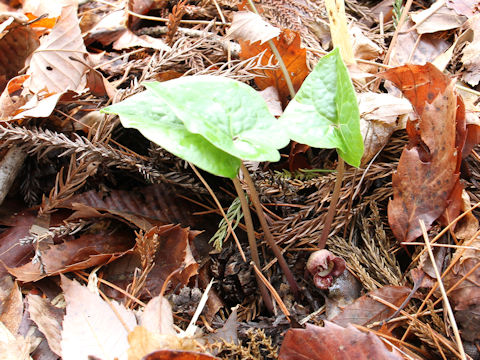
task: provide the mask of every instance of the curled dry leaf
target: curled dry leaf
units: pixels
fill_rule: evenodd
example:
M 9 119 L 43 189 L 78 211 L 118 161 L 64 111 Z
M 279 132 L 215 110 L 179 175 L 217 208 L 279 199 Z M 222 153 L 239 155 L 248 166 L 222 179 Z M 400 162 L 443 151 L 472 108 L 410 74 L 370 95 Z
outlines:
M 3 91 L 8 81 L 17 75 L 20 70 L 24 68 L 27 57 L 38 47 L 40 43 L 37 36 L 30 26 L 24 24 L 29 20 L 20 14 L 9 13 L 7 14 L 0 14 L 0 24 L 1 28 L 0 39 L 0 51 L 2 55 L 2 61 L 0 64 L 0 91 Z
M 48 343 L 48 345 L 53 352 L 59 356 L 61 356 L 61 339 L 62 323 L 64 315 L 64 311 L 63 310 L 52 305 L 48 300 L 36 295 L 29 294 L 27 296 L 28 310 L 30 314 L 30 317 L 44 335 Z
M 4 324 L 7 329 L 13 334 L 17 334 L 22 320 L 23 312 L 23 302 L 22 295 L 18 286 L 17 282 L 13 282 L 10 276 L 5 276 L 0 279 L 0 322 Z
M 366 92 L 357 94 L 358 104 L 361 118 L 360 121 L 360 126 L 364 142 L 364 146 L 365 150 L 362 159 L 362 164 L 366 164 L 385 146 L 393 132 L 403 127 L 399 120 L 399 116 L 407 114 L 413 111 L 411 104 L 407 99 L 394 96 L 390 94 L 382 93 Z
M 345 328 L 325 320 L 325 326 L 323 327 L 307 324 L 306 329 L 292 329 L 288 330 L 282 343 L 278 360 L 318 359 L 327 360 L 341 360 L 353 358 L 362 359 L 401 360 L 403 359 L 397 351 L 390 352 L 383 342 L 374 334 L 370 332 L 364 333 L 358 330 L 351 325 Z
M 226 34 L 226 39 L 231 39 L 247 41 L 254 43 L 260 41 L 260 45 L 267 41 L 276 37 L 280 34 L 280 29 L 271 25 L 267 22 L 259 15 L 249 11 L 239 11 L 234 13 L 232 23 Z
M 407 65 L 389 70 L 379 75 L 395 83 L 412 104 L 420 118 L 418 126 L 411 122 L 407 123 L 407 132 L 409 136 L 409 143 L 402 153 L 397 170 L 393 175 L 392 180 L 394 195 L 388 206 L 388 217 L 390 226 L 396 238 L 400 241 L 412 241 L 422 234 L 419 224 L 420 218 L 428 227 L 446 211 L 446 219 L 454 219 L 458 213 L 461 202 L 461 186 L 459 182 L 459 172 L 461 160 L 461 154 L 465 140 L 465 122 L 461 99 L 455 94 L 454 83 L 431 64 L 423 65 Z
M 61 275 L 61 284 L 64 294 L 66 305 L 66 314 L 63 321 L 63 325 L 61 345 L 62 359 L 87 359 L 92 356 L 102 359 L 111 359 L 116 358 L 123 360 L 127 359 L 128 342 L 127 338 L 128 332 L 136 326 L 136 319 L 134 313 L 114 301 L 109 304 L 102 300 L 98 294 L 94 293 L 84 286 Z
M 294 90 L 297 91 L 310 71 L 307 66 L 306 59 L 306 50 L 301 48 L 301 40 L 299 34 L 285 28 L 281 33 L 278 38 L 272 40 L 276 46 L 286 66 L 291 78 Z M 290 95 L 281 69 L 267 70 L 261 72 L 264 77 L 255 77 L 255 84 L 262 90 L 272 86 L 276 87 L 284 107 L 288 103 L 288 99 Z M 273 55 L 268 44 L 261 45 L 258 43 L 251 44 L 247 41 L 239 40 L 242 50 L 240 54 L 241 59 L 252 58 L 265 50 L 265 54 L 262 58 L 262 65 L 267 65 Z M 272 62 L 276 62 L 274 58 Z
M 450 44 L 445 40 L 435 34 L 424 34 L 420 36 L 416 31 L 410 31 L 403 33 L 415 25 L 409 20 L 403 26 L 390 56 L 390 64 L 395 65 L 402 65 L 407 63 L 412 64 L 424 64 L 427 62 L 433 62 L 437 57 L 445 52 L 449 48 Z

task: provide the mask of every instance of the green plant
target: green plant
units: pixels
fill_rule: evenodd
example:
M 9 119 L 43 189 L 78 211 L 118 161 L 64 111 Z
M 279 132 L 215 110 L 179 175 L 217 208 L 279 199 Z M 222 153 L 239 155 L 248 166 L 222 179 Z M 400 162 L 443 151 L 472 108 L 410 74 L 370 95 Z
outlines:
M 124 126 L 137 128 L 144 136 L 178 156 L 213 174 L 232 179 L 240 199 L 246 199 L 236 174 L 241 171 L 248 187 L 251 201 L 255 208 L 263 230 L 265 239 L 277 258 L 286 276 L 292 290 L 296 295 L 298 287 L 269 229 L 253 182 L 241 160 L 277 161 L 281 158 L 278 149 L 286 146 L 291 139 L 315 147 L 336 148 L 340 156 L 339 163 L 343 164 L 343 159 L 353 166 L 358 166 L 363 152 L 363 144 L 359 126 L 359 115 L 355 94 L 346 68 L 341 59 L 340 52 L 336 49 L 322 58 L 304 83 L 279 120 L 275 119 L 270 113 L 265 102 L 254 89 L 243 83 L 226 78 L 211 76 L 199 76 L 185 77 L 160 83 L 156 82 L 144 84 L 147 90 L 131 97 L 120 103 L 107 107 L 102 111 L 118 114 Z M 256 266 L 260 269 L 257 247 L 247 202 L 242 200 L 242 205 L 252 257 Z
M 320 249 L 324 248 L 329 234 L 340 192 L 344 171 L 344 160 L 352 166 L 359 167 L 364 149 L 362 136 L 360 131 L 359 112 L 355 92 L 349 76 L 348 71 L 341 58 L 338 48 L 321 59 L 312 72 L 304 81 L 296 96 L 288 105 L 280 119 L 281 123 L 287 130 L 292 140 L 318 148 L 336 148 L 339 156 L 337 168 L 337 177 L 329 208 L 320 240 L 318 245 Z

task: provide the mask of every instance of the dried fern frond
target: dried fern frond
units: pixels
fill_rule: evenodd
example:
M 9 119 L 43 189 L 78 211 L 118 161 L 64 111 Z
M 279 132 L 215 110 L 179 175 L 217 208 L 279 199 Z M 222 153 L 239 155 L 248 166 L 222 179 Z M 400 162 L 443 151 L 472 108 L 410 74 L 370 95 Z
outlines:
M 64 150 L 58 157 L 68 156 L 75 153 L 79 160 L 86 158 L 90 161 L 97 161 L 107 167 L 116 167 L 140 173 L 146 180 L 153 183 L 162 182 L 168 183 L 188 189 L 202 194 L 206 193 L 204 187 L 196 182 L 188 173 L 180 173 L 173 171 L 163 173 L 153 167 L 142 158 L 131 153 L 125 153 L 103 143 L 93 143 L 88 139 L 75 133 L 73 134 L 74 140 L 68 138 L 65 134 L 55 132 L 45 129 L 34 128 L 30 129 L 18 126 L 7 125 L 5 126 L 0 126 L 0 139 L 3 141 L 2 146 L 7 147 L 20 143 L 29 153 L 42 157 L 54 150 Z

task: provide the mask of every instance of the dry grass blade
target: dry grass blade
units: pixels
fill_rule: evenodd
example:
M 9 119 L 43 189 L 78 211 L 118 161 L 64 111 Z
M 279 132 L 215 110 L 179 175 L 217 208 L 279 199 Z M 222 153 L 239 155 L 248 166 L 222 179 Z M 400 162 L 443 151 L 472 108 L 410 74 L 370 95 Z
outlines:
M 426 228 L 424 222 L 420 220 L 420 225 L 422 229 L 424 239 L 428 252 L 432 265 L 434 269 L 439 286 L 450 321 L 455 337 L 457 344 L 458 349 L 460 353 L 460 358 L 463 360 L 467 359 L 460 335 L 458 329 L 455 318 L 446 293 L 445 289 L 443 285 L 442 278 L 438 269 L 436 263 L 430 244 Z

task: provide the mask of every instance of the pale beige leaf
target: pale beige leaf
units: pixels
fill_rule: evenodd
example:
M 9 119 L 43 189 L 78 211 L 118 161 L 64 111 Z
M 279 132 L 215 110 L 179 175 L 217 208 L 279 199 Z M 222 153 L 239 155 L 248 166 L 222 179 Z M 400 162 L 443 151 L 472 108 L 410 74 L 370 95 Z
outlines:
M 461 60 L 464 65 L 465 69 L 463 73 L 463 78 L 469 85 L 476 86 L 480 81 L 480 17 L 480 13 L 469 19 L 465 26 L 468 28 L 472 29 L 474 33 L 474 37 L 472 42 L 463 49 L 463 56 Z
M 281 101 L 277 90 L 275 86 L 270 86 L 263 90 L 259 92 L 259 93 L 265 101 L 269 110 L 272 115 L 276 116 L 280 116 L 284 113 L 283 112 Z
M 16 282 L 13 282 L 11 277 L 7 275 L 2 279 L 0 281 L 0 320 L 9 330 L 13 334 L 17 334 L 23 315 L 23 301 L 21 293 Z
M 152 332 L 161 334 L 176 335 L 176 332 L 173 326 L 173 316 L 171 306 L 169 302 L 163 297 L 157 296 L 149 301 L 143 312 L 140 317 L 140 325 L 149 331 Z
M 126 29 L 123 33 L 113 44 L 113 49 L 119 50 L 126 49 L 134 47 L 139 47 L 150 48 L 163 51 L 167 51 L 171 49 L 163 40 L 146 35 L 137 36 L 132 32 L 130 30 Z
M 57 93 L 72 90 L 78 92 L 83 90 L 86 81 L 85 76 L 86 66 L 79 62 L 70 59 L 70 57 L 83 60 L 86 50 L 80 31 L 76 6 L 68 6 L 63 8 L 60 18 L 51 32 L 40 40 L 40 45 L 32 55 L 29 68 L 27 74 L 32 75 L 25 82 L 24 86 L 33 93 L 37 93 L 45 89 L 49 93 Z
M 364 144 L 365 150 L 362 159 L 362 165 L 371 160 L 375 155 L 388 141 L 392 133 L 403 126 L 398 121 L 400 115 L 411 113 L 413 110 L 411 104 L 407 99 L 394 96 L 389 94 L 383 93 L 366 92 L 357 95 L 359 108 L 361 116 L 360 124 L 361 130 L 364 140 Z
M 63 310 L 57 308 L 50 304 L 48 300 L 44 299 L 37 295 L 32 295 L 27 295 L 28 309 L 31 318 L 36 324 L 47 340 L 49 346 L 52 351 L 59 356 L 61 356 L 61 335 L 62 327 L 61 323 L 63 319 Z
M 226 39 L 231 39 L 249 41 L 253 43 L 258 41 L 262 44 L 267 41 L 276 37 L 280 34 L 280 29 L 273 26 L 264 20 L 263 20 L 261 16 L 249 11 L 239 11 L 234 14 L 232 23 L 226 34 Z
M 111 303 L 115 311 L 103 300 L 84 286 L 61 275 L 61 283 L 66 303 L 66 313 L 63 323 L 61 346 L 63 359 L 86 359 L 91 355 L 106 360 L 117 358 L 126 359 L 129 346 L 127 336 L 129 331 L 133 330 L 136 325 L 136 320 L 134 314 L 113 300 Z M 127 326 L 128 330 L 123 326 Z

